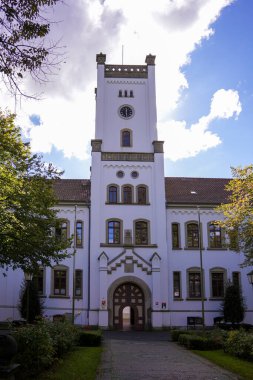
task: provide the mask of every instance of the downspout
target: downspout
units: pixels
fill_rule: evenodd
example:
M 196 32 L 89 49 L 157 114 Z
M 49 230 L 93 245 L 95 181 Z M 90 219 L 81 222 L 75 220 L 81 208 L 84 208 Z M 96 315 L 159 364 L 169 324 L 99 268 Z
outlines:
M 88 206 L 89 218 L 88 216 L 89 224 L 88 222 L 89 227 L 88 238 L 88 298 L 87 313 L 87 317 L 88 325 L 89 327 L 89 320 L 90 302 L 90 255 L 91 237 L 91 207 L 89 202 Z

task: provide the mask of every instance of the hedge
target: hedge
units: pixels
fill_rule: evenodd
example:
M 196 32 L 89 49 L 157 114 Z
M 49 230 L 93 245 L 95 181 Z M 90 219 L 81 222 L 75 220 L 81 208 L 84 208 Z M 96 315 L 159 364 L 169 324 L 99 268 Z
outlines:
M 91 332 L 79 332 L 78 343 L 79 346 L 86 347 L 96 347 L 101 345 L 102 339 L 101 333 L 99 334 L 95 334 Z

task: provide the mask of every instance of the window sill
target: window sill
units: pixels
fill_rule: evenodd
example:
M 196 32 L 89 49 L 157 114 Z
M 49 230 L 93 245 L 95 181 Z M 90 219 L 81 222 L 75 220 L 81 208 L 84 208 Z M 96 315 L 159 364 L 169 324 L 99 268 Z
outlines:
M 156 248 L 158 247 L 157 244 L 148 244 L 144 245 L 128 244 L 112 244 L 104 243 L 100 243 L 100 247 L 119 247 L 130 248 L 128 247 L 135 248 Z
M 227 248 L 219 247 L 221 248 L 209 248 L 211 247 L 207 248 L 207 250 L 214 251 L 227 251 Z
M 58 298 L 63 299 L 70 299 L 70 296 L 58 295 L 50 295 L 49 298 L 57 298 L 60 299 Z
M 129 203 L 115 202 L 105 202 L 106 205 L 119 205 L 128 206 L 126 205 L 130 206 L 128 205 L 143 206 L 148 206 L 150 205 L 149 201 L 148 203 L 139 203 L 133 202 Z
M 184 299 L 182 298 L 173 298 L 173 301 L 184 301 Z
M 202 301 L 202 297 L 201 299 L 201 297 L 191 298 L 190 297 L 185 299 L 188 301 Z M 207 298 L 204 298 L 203 300 L 206 301 L 207 301 Z
M 219 301 L 224 300 L 224 297 L 211 297 L 210 296 L 209 301 Z
M 182 250 L 182 248 L 173 248 L 172 246 L 172 250 L 178 251 L 176 250 Z
M 188 250 L 189 252 L 189 250 L 196 251 L 200 251 L 200 249 L 203 250 L 205 250 L 205 247 L 199 247 L 201 248 L 197 247 L 198 248 L 192 247 L 193 248 L 189 247 L 185 247 L 184 250 Z

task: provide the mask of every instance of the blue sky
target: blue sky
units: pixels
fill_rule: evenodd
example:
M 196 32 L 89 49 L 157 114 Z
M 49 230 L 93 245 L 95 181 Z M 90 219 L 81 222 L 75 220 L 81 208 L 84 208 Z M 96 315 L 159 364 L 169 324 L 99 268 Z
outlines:
M 216 90 L 221 87 L 226 89 L 231 88 L 235 89 L 239 92 L 242 110 L 237 120 L 218 120 L 213 123 L 211 129 L 219 132 L 222 142 L 219 146 L 203 152 L 192 158 L 183 159 L 176 162 L 166 161 L 166 174 L 174 176 L 191 176 L 230 177 L 230 166 L 248 165 L 253 162 L 253 150 L 252 146 L 253 130 L 252 120 L 253 114 L 253 75 L 252 71 L 253 63 L 253 45 L 252 41 L 253 31 L 253 3 L 249 0 L 239 0 L 223 10 L 221 15 L 213 25 L 214 35 L 209 39 L 204 41 L 202 45 L 191 54 L 191 64 L 184 67 L 190 88 L 185 90 L 179 105 L 172 116 L 194 122 L 199 115 L 207 112 L 208 100 Z
M 23 84 L 25 90 L 31 93 L 43 93 L 40 101 L 19 99 L 15 101 L 2 91 L 0 102 L 17 113 L 17 123 L 22 127 L 25 138 L 30 140 L 33 151 L 42 153 L 45 160 L 54 164 L 65 171 L 64 178 L 90 178 L 90 140 L 94 138 L 95 112 L 94 89 L 96 85 L 96 54 L 101 51 L 107 54 L 107 63 L 121 63 L 121 48 L 124 44 L 124 63 L 143 64 L 148 53 L 156 54 L 158 130 L 159 138 L 165 141 L 165 176 L 230 177 L 230 166 L 246 165 L 252 163 L 252 121 L 253 83 L 252 79 L 253 55 L 253 4 L 252 0 L 139 0 L 68 0 L 65 4 L 59 3 L 52 14 L 53 21 L 59 21 L 52 26 L 50 39 L 61 40 L 66 59 L 54 76 L 43 85 L 36 84 L 28 77 Z

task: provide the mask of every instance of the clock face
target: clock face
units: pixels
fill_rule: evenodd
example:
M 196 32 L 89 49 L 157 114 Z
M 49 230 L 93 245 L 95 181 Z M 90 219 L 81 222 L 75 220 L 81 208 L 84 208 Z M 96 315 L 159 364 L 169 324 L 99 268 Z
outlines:
M 123 118 L 128 119 L 132 117 L 133 117 L 134 113 L 134 111 L 132 107 L 128 105 L 124 105 L 120 107 L 119 112 L 120 116 Z

